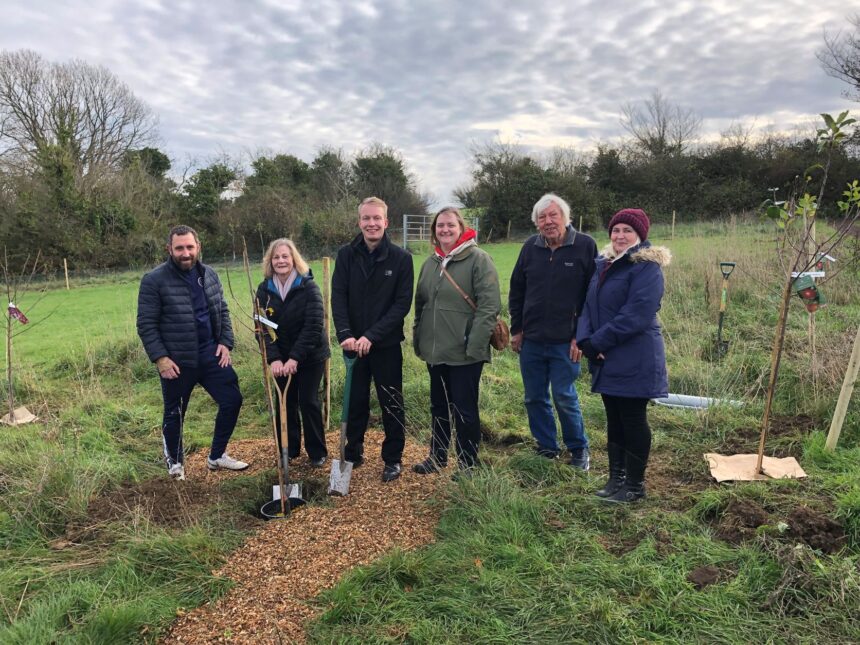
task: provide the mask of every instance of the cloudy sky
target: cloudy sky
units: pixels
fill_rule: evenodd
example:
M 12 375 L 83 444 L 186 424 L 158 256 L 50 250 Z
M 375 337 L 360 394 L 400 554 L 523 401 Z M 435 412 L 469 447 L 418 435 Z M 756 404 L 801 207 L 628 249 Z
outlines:
M 399 148 L 425 191 L 438 203 L 450 200 L 452 189 L 468 181 L 471 146 L 499 138 L 535 149 L 566 145 L 585 151 L 620 136 L 620 106 L 646 98 L 657 88 L 667 98 L 702 115 L 704 135 L 715 136 L 734 122 L 786 130 L 818 113 L 860 107 L 840 95 L 848 87 L 824 74 L 815 56 L 825 28 L 832 32 L 846 25 L 846 0 L 605 0 L 455 1 L 368 0 L 361 2 L 267 0 L 243 3 L 222 1 L 5 0 L 0 11 L 0 47 L 11 50 L 29 47 L 51 60 L 78 58 L 108 67 L 159 114 L 161 146 L 181 167 L 190 157 L 204 162 L 221 153 L 240 155 L 265 150 L 292 153 L 310 162 L 321 145 L 339 147 L 350 153 L 375 141 Z

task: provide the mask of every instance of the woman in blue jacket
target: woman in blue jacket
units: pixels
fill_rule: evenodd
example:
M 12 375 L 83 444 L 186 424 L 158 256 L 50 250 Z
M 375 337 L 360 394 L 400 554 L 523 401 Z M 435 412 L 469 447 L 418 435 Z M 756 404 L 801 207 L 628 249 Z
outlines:
M 645 410 L 649 399 L 668 396 L 668 380 L 664 344 L 657 316 L 664 291 L 663 268 L 671 262 L 671 254 L 667 248 L 651 246 L 647 239 L 650 222 L 646 213 L 639 209 L 622 209 L 608 222 L 611 244 L 602 251 L 589 286 L 583 311 L 577 327 L 577 344 L 589 360 L 593 392 L 601 394 L 607 417 L 607 449 L 609 460 L 609 481 L 595 494 L 609 502 L 632 502 L 645 497 L 644 477 L 651 445 L 651 434 Z
M 327 452 L 319 393 L 326 358 L 330 356 L 329 344 L 324 329 L 324 314 L 322 297 L 307 264 L 292 241 L 282 238 L 272 241 L 263 258 L 264 281 L 258 287 L 256 298 L 266 317 L 278 325 L 275 339 L 265 332 L 267 357 L 271 371 L 281 389 L 285 386 L 289 375 L 292 379 L 287 394 L 287 422 L 289 459 L 299 456 L 303 429 L 305 447 L 312 467 L 319 467 L 325 463 Z M 276 422 L 280 424 L 279 412 L 276 405 Z

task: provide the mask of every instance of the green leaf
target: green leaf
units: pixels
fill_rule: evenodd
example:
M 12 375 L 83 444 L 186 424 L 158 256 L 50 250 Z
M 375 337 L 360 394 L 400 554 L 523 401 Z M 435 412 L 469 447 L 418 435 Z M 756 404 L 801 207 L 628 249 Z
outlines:
M 820 115 L 823 119 L 828 127 L 828 128 L 833 129 L 833 128 L 835 124 L 834 120 L 832 116 L 826 113 L 821 113 Z
M 765 212 L 767 216 L 772 219 L 778 219 L 783 211 L 782 209 L 775 205 L 772 205 L 767 208 Z

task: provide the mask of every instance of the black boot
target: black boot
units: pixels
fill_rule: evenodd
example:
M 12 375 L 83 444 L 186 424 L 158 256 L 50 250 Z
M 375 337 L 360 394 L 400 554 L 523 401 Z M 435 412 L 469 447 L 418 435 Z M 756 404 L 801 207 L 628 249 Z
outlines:
M 604 497 L 604 501 L 614 503 L 626 503 L 635 502 L 646 497 L 644 482 L 641 481 L 637 483 L 632 482 L 629 477 L 625 484 L 614 494 L 608 497 Z
M 626 478 L 626 473 L 623 448 L 614 444 L 610 444 L 607 449 L 609 461 L 609 478 L 604 487 L 596 492 L 595 495 L 601 498 L 606 498 L 610 497 L 619 491 L 624 485 Z
M 626 451 L 625 457 L 626 469 L 626 479 L 624 484 L 617 492 L 610 496 L 603 498 L 605 501 L 615 503 L 628 503 L 637 501 L 646 497 L 644 482 L 644 478 L 647 461 L 647 455 L 643 458 Z

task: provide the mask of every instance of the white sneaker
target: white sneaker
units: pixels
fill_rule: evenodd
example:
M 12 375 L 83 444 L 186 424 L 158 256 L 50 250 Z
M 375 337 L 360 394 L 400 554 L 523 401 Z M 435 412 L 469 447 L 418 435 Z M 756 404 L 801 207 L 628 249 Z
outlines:
M 182 463 L 175 463 L 170 466 L 168 471 L 170 477 L 177 480 L 184 481 L 185 479 L 184 467 Z
M 215 470 L 222 469 L 238 471 L 248 468 L 249 464 L 232 458 L 226 452 L 219 458 L 214 460 L 210 458 L 207 458 L 207 464 L 209 469 L 214 471 Z

